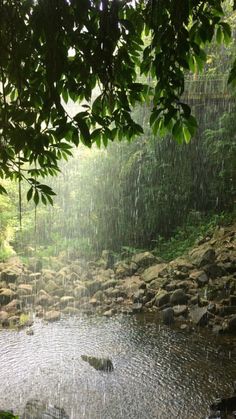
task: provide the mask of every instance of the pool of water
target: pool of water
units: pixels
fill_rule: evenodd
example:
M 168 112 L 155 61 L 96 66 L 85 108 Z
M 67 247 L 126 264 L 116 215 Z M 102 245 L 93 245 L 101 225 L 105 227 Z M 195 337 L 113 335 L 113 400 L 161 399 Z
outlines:
M 144 318 L 128 317 L 107 318 L 70 317 L 55 323 L 45 324 L 38 320 L 33 326 L 34 336 L 28 336 L 24 330 L 18 332 L 3 330 L 0 334 L 0 409 L 12 409 L 21 414 L 28 399 L 36 398 L 57 405 L 63 406 L 71 419 L 122 419 L 151 419 L 155 418 L 166 419 L 176 418 L 183 419 L 201 419 L 206 417 L 209 405 L 216 397 L 231 394 L 231 386 L 236 377 L 236 357 L 231 350 L 221 350 L 216 339 L 200 334 L 189 334 L 173 329 L 162 327 Z M 82 354 L 112 358 L 115 370 L 110 373 L 98 372 L 80 358 Z

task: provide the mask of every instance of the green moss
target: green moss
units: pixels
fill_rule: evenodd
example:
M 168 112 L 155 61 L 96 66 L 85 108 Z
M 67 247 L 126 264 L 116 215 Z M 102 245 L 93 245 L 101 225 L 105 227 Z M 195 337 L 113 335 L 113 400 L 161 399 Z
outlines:
M 25 326 L 29 320 L 29 314 L 23 313 L 20 315 L 19 325 L 21 326 Z

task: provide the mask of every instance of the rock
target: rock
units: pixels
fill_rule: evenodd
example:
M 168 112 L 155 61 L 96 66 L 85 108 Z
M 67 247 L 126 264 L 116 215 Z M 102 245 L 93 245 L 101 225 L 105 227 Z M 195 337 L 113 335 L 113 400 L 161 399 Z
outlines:
M 80 314 L 80 310 L 79 309 L 75 307 L 68 306 L 62 309 L 62 311 L 63 314 L 75 315 L 79 315 Z
M 46 280 L 45 288 L 44 288 L 46 292 L 50 294 L 51 293 L 57 290 L 59 286 L 53 279 L 48 279 L 50 280 Z
M 118 304 L 122 304 L 124 302 L 124 298 L 122 297 L 118 297 L 116 300 L 116 301 Z
M 205 272 L 201 270 L 202 271 L 197 271 L 191 272 L 190 277 L 192 279 L 197 282 L 197 283 L 199 287 L 207 285 L 208 281 L 209 281 L 208 277 Z
M 103 313 L 103 316 L 108 317 L 108 318 L 113 316 L 116 312 L 114 309 L 110 309 L 106 311 Z
M 19 322 L 20 318 L 20 316 L 14 315 L 13 315 L 9 317 L 8 320 L 11 325 L 15 325 Z
M 7 268 L 1 272 L 0 275 L 1 280 L 6 281 L 6 283 L 13 282 L 15 282 L 17 279 L 21 272 L 20 270 L 14 270 L 10 268 Z
M 0 311 L 0 323 L 4 322 L 8 319 L 9 315 L 6 311 Z
M 8 288 L 3 288 L 1 289 L 0 290 L 0 305 L 5 305 L 7 304 L 14 299 L 15 299 L 16 295 L 16 293 L 10 289 Z
M 228 319 L 228 332 L 233 333 L 235 333 L 236 331 L 236 315 L 232 316 L 232 317 Z
M 159 263 L 161 264 L 157 264 L 146 269 L 144 271 L 141 276 L 143 280 L 147 283 L 149 283 L 154 280 L 160 277 L 163 278 L 163 277 L 167 272 L 167 266 L 169 266 L 165 263 Z
M 83 361 L 88 362 L 91 366 L 97 370 L 101 371 L 110 372 L 114 370 L 113 364 L 111 360 L 108 358 L 99 358 L 91 356 L 82 355 L 81 357 Z
M 86 280 L 85 285 L 88 291 L 88 295 L 92 295 L 98 291 L 101 287 L 101 282 L 100 282 L 96 280 L 90 280 L 92 281 L 87 281 Z
M 119 262 L 119 263 L 115 265 L 115 273 L 117 278 L 122 278 L 133 275 L 136 271 L 137 271 L 138 267 L 134 262 L 128 263 L 130 264 L 123 262 Z
M 99 304 L 100 303 L 97 299 L 93 297 L 94 298 L 89 299 L 89 303 L 90 305 L 95 306 Z
M 202 267 L 206 265 L 211 264 L 215 261 L 216 256 L 215 251 L 208 243 L 206 243 L 194 249 L 189 253 L 190 259 L 198 268 Z
M 45 402 L 35 399 L 33 399 L 28 401 L 25 407 L 22 419 L 69 419 L 69 417 L 64 410 L 64 409 L 50 404 L 46 404 Z
M 193 307 L 195 308 L 190 308 L 189 313 L 190 317 L 192 321 L 195 325 L 203 326 L 207 324 L 208 320 L 208 312 L 207 307 Z
M 20 300 L 16 299 L 13 299 L 11 302 L 6 305 L 5 304 L 4 310 L 9 313 L 15 312 L 20 309 L 21 309 L 22 304 Z
M 209 264 L 205 266 L 204 265 L 204 269 L 208 276 L 213 279 L 224 276 L 226 273 L 226 272 L 223 266 L 219 265 L 215 263 L 211 263 L 213 264 Z
M 130 307 L 132 310 L 132 311 L 134 314 L 137 313 L 141 312 L 143 306 L 142 303 L 137 302 L 135 303 Z
M 106 299 L 105 295 L 103 291 L 100 290 L 98 291 L 94 294 L 94 299 L 95 297 L 97 301 L 102 302 Z
M 230 295 L 229 297 L 230 301 L 230 305 L 235 306 L 236 306 L 236 295 Z
M 50 322 L 56 321 L 60 320 L 61 316 L 60 312 L 55 310 L 53 310 L 46 312 L 44 315 L 44 320 Z
M 73 294 L 75 297 L 76 298 L 81 298 L 87 296 L 91 295 L 90 294 L 90 292 L 86 286 L 82 285 L 79 285 L 74 288 Z
M 130 298 L 132 298 L 134 294 L 135 293 L 140 289 L 140 285 L 144 284 L 143 283 L 140 278 L 139 276 L 133 275 L 134 276 L 123 278 L 125 279 L 120 280 L 120 289 L 124 292 L 124 296 L 126 296 Z
M 172 294 L 170 298 L 170 303 L 173 305 L 179 305 L 186 304 L 188 300 L 188 296 L 186 294 L 183 290 L 184 289 L 176 289 Z
M 154 280 L 153 280 L 148 284 L 152 289 L 157 290 L 161 288 L 165 288 L 166 290 L 166 286 L 168 283 L 168 279 L 165 277 L 163 277 L 157 278 Z
M 223 317 L 226 316 L 227 316 L 231 315 L 236 314 L 236 306 L 221 306 L 219 307 L 218 308 L 218 314 Z
M 110 279 L 106 281 L 101 284 L 101 290 L 105 290 L 109 288 L 112 288 L 116 286 L 118 281 L 115 279 Z
M 133 256 L 131 260 L 133 262 L 140 268 L 146 268 L 157 263 L 157 259 L 152 253 L 147 251 L 147 252 L 138 253 Z M 161 259 L 160 262 L 162 262 Z
M 182 315 L 185 316 L 188 310 L 188 307 L 185 305 L 178 305 L 171 307 L 173 308 L 174 316 L 176 316 L 177 317 Z
M 185 323 L 180 325 L 180 329 L 183 331 L 189 331 L 189 326 Z
M 61 297 L 60 300 L 60 304 L 61 306 L 65 306 L 70 303 L 73 303 L 74 301 L 74 297 L 70 296 L 66 296 L 68 295 Z
M 207 309 L 209 313 L 215 314 L 216 312 L 216 304 L 211 302 L 211 303 L 208 304 Z
M 222 333 L 223 333 L 223 329 L 222 325 L 216 324 L 214 324 L 212 328 L 212 333 L 216 334 L 217 335 L 218 335 Z
M 33 329 L 27 329 L 26 332 L 26 334 L 30 336 L 34 335 L 34 333 Z
M 215 412 L 220 412 L 220 416 L 216 416 L 219 418 L 225 418 L 229 417 L 224 415 L 228 415 L 233 412 L 236 411 L 236 397 L 235 395 L 227 398 L 217 399 L 210 407 L 212 414 Z M 224 416 L 221 415 L 223 414 Z
M 170 326 L 171 325 L 174 323 L 174 312 L 173 308 L 169 307 L 161 311 L 162 317 L 162 319 L 163 323 Z
M 192 264 L 186 259 L 182 257 L 178 257 L 169 263 L 169 265 L 172 269 L 173 271 L 176 270 L 186 274 L 194 268 Z
M 155 305 L 158 307 L 160 307 L 168 303 L 169 303 L 170 297 L 170 296 L 168 292 L 164 290 L 160 290 L 156 295 L 155 298 Z
M 42 290 L 41 290 L 38 295 L 35 302 L 36 305 L 40 305 L 44 307 L 49 306 L 53 303 L 53 299 L 49 294 Z
M 32 293 L 33 289 L 32 285 L 23 283 L 24 284 L 20 284 L 18 287 L 18 290 L 22 290 L 26 291 L 26 294 L 28 294 Z
M 137 303 L 142 302 L 143 296 L 144 298 L 145 293 L 144 289 L 140 289 L 134 293 L 133 298 L 134 303 Z

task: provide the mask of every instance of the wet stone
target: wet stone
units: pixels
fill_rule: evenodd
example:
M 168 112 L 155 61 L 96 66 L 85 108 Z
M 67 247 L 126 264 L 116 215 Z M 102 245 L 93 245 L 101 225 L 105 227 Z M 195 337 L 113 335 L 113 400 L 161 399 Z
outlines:
M 208 320 L 208 314 L 207 307 L 196 307 L 190 309 L 190 316 L 192 320 L 192 322 L 196 325 L 203 326 L 207 324 Z
M 179 305 L 186 304 L 187 300 L 188 302 L 188 297 L 185 292 L 181 289 L 178 289 L 174 291 L 170 298 L 170 303 L 173 305 Z
M 173 308 L 169 307 L 167 308 L 163 310 L 162 309 L 161 315 L 162 313 L 162 320 L 164 324 L 168 325 L 172 325 L 174 322 L 174 312 Z
M 110 372 L 114 370 L 113 364 L 111 360 L 108 358 L 99 358 L 91 356 L 82 355 L 81 357 L 83 361 L 87 362 L 91 366 L 97 370 L 99 371 Z
M 142 310 L 143 304 L 141 303 L 134 303 L 131 307 L 133 313 L 138 313 Z
M 174 316 L 178 317 L 179 316 L 183 315 L 183 316 L 187 314 L 188 308 L 186 305 L 175 305 L 177 306 L 173 306 L 173 308 Z

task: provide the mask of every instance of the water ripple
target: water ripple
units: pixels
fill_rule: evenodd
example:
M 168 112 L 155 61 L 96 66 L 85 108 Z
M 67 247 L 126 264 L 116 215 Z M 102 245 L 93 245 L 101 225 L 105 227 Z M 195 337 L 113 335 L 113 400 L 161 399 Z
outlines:
M 141 322 L 135 318 L 122 317 L 113 319 L 75 318 L 71 317 L 56 323 L 47 325 L 37 321 L 34 325 L 34 336 L 27 336 L 25 332 L 3 331 L 0 335 L 0 362 L 1 368 L 0 391 L 0 408 L 5 409 L 12 408 L 20 413 L 29 398 L 41 398 L 51 403 L 63 406 L 70 415 L 70 419 L 146 419 L 169 419 L 173 418 L 186 419 L 201 419 L 205 417 L 209 403 L 220 394 L 230 392 L 230 386 L 236 375 L 236 361 L 234 356 L 219 357 L 217 343 L 201 335 L 193 336 L 145 322 Z M 104 374 L 93 369 L 80 358 L 82 354 L 113 358 L 114 372 L 110 374 Z

